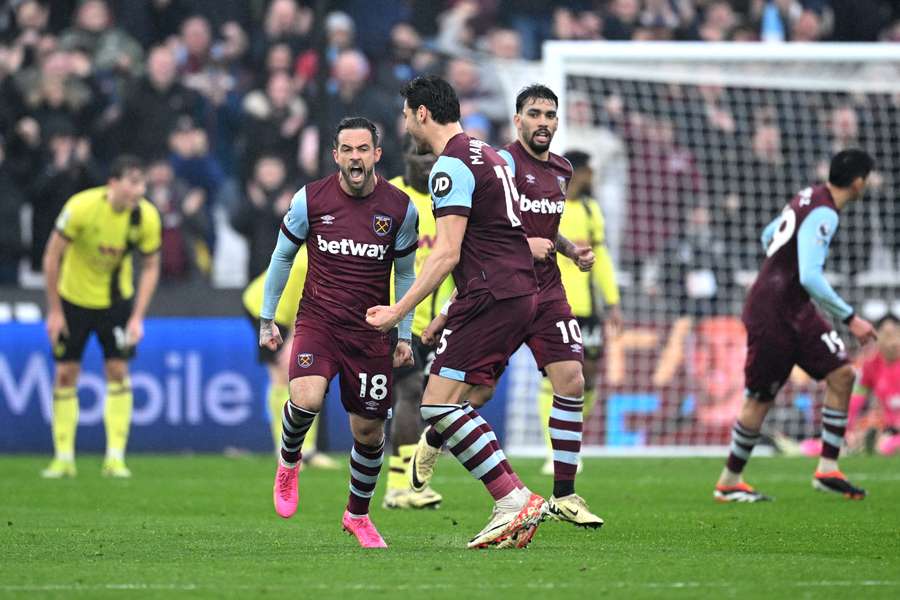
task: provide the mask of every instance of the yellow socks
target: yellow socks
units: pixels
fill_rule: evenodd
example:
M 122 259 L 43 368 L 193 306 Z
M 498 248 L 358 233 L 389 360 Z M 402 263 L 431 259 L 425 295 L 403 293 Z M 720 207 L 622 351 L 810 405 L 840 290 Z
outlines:
M 52 419 L 52 433 L 56 459 L 69 461 L 74 460 L 75 440 L 79 411 L 78 399 L 75 387 L 59 387 L 54 389 L 53 396 Z
M 108 382 L 104 410 L 104 422 L 106 430 L 107 444 L 106 457 L 112 459 L 123 460 L 128 439 L 132 414 L 133 398 L 129 380 L 125 379 L 121 382 Z
M 412 456 L 416 448 L 417 444 L 410 444 L 408 445 L 399 446 L 397 450 L 400 455 L 391 455 L 389 458 L 389 472 L 387 486 L 387 490 L 406 490 L 409 486 L 409 481 L 407 471 L 411 461 Z

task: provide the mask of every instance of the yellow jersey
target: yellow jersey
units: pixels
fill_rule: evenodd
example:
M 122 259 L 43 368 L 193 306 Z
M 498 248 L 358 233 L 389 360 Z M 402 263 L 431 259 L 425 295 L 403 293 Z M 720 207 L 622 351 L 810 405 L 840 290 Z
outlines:
M 155 206 L 143 197 L 133 210 L 114 211 L 107 198 L 107 186 L 102 186 L 82 191 L 68 200 L 56 221 L 56 230 L 70 242 L 63 256 L 59 280 L 59 295 L 68 302 L 88 309 L 106 309 L 117 301 L 134 296 L 132 250 L 136 250 L 144 254 L 151 254 L 159 251 L 161 244 L 161 218 Z
M 285 327 L 291 327 L 295 321 L 308 267 L 308 257 L 306 245 L 302 245 L 294 259 L 290 274 L 276 309 L 274 321 L 278 324 Z M 245 309 L 255 318 L 259 318 L 263 302 L 266 271 L 259 275 L 246 287 L 242 297 Z
M 432 209 L 431 194 L 420 192 L 406 183 L 401 175 L 389 181 L 395 186 L 407 194 L 416 206 L 419 214 L 419 225 L 418 229 L 419 243 L 415 259 L 415 271 L 417 276 L 424 262 L 431 253 L 436 235 L 436 224 Z M 435 317 L 452 294 L 455 287 L 452 276 L 448 276 L 434 293 L 427 297 L 416 307 L 413 318 L 412 331 L 414 335 L 419 336 Z M 395 302 L 393 286 L 391 292 L 391 302 Z
M 600 207 L 591 197 L 582 199 L 567 199 L 560 223 L 559 233 L 578 246 L 591 246 L 595 255 L 595 265 L 590 273 L 580 271 L 573 261 L 560 256 L 558 263 L 567 298 L 575 316 L 590 317 L 595 313 L 594 299 L 601 293 L 607 306 L 618 305 L 620 298 L 614 267 L 605 242 L 605 222 Z

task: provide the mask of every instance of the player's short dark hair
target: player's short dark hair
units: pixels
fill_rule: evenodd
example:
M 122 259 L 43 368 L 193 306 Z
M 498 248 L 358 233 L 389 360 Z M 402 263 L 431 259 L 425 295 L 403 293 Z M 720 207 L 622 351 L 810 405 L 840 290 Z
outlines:
M 458 97 L 452 86 L 444 78 L 434 75 L 416 77 L 405 85 L 400 93 L 411 110 L 416 111 L 419 107 L 424 105 L 430 112 L 434 121 L 442 125 L 456 122 L 460 120 L 460 106 Z
M 563 155 L 569 162 L 574 170 L 584 167 L 589 166 L 590 160 L 590 155 L 586 152 L 579 150 L 570 150 Z
M 559 104 L 557 95 L 548 87 L 542 84 L 534 83 L 523 88 L 519 92 L 516 98 L 516 113 L 520 113 L 525 103 L 529 100 L 545 99 L 550 100 L 558 107 Z
M 342 119 L 336 127 L 333 139 L 333 144 L 335 148 L 338 146 L 338 138 L 341 131 L 348 129 L 364 129 L 370 132 L 373 142 L 373 147 L 378 147 L 379 143 L 379 138 L 376 125 L 366 117 L 347 117 Z
M 120 179 L 128 172 L 134 170 L 145 171 L 145 162 L 136 156 L 128 154 L 123 154 L 115 158 L 110 167 L 109 174 L 109 179 Z
M 848 187 L 858 178 L 866 178 L 873 169 L 875 164 L 873 157 L 863 150 L 854 148 L 842 150 L 831 159 L 828 182 L 833 185 L 841 188 Z
M 900 320 L 897 316 L 890 312 L 889 312 L 882 317 L 882 318 L 878 320 L 875 326 L 876 330 L 880 328 L 887 323 L 892 323 L 895 325 L 900 325 Z

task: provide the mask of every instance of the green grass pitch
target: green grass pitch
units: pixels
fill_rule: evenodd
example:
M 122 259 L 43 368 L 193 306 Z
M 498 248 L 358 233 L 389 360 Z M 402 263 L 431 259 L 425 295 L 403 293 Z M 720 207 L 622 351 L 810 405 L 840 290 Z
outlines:
M 387 471 L 383 470 L 372 517 L 391 547 L 386 551 L 363 551 L 338 527 L 348 491 L 346 471 L 304 471 L 300 478 L 300 511 L 291 521 L 276 517 L 270 496 L 275 462 L 267 456 L 230 458 L 206 456 L 131 456 L 129 464 L 136 476 L 130 481 L 104 480 L 99 475 L 100 457 L 84 455 L 78 459 L 79 475 L 76 480 L 44 481 L 37 476 L 45 457 L 0 456 L 0 598 L 427 598 L 693 598 L 752 597 L 769 598 L 900 597 L 900 459 L 861 457 L 844 460 L 843 469 L 871 493 L 864 502 L 852 502 L 811 490 L 811 459 L 757 458 L 748 467 L 748 480 L 777 498 L 772 504 L 717 505 L 710 490 L 723 461 L 716 459 L 589 459 L 577 489 L 607 521 L 602 531 L 584 531 L 562 523 L 545 521 L 528 550 L 466 551 L 464 542 L 486 522 L 490 507 L 488 494 L 453 459 L 443 458 L 433 485 L 446 497 L 440 510 L 413 512 L 386 511 L 379 506 Z M 550 480 L 539 475 L 539 460 L 512 460 L 525 481 L 537 491 L 549 493 Z

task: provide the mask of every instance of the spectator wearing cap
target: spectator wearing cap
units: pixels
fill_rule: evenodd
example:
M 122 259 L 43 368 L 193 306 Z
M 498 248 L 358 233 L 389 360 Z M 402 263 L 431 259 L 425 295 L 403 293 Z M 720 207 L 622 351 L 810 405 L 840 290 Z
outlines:
M 196 93 L 180 83 L 177 79 L 176 57 L 168 46 L 157 46 L 150 51 L 145 75 L 133 81 L 123 103 L 122 116 L 119 125 L 122 149 L 146 160 L 165 153 L 168 147 L 169 136 L 181 116 L 199 117 L 201 110 L 201 99 Z

